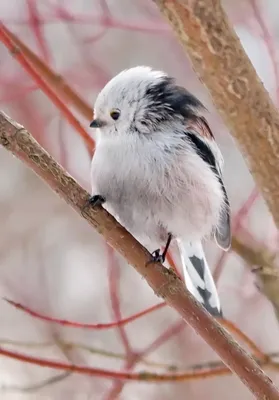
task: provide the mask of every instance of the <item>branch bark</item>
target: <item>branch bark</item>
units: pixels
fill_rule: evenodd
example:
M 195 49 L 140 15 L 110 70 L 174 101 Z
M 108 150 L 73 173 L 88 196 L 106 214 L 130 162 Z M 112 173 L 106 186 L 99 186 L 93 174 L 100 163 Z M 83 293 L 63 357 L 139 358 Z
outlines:
M 153 0 L 167 19 L 177 35 L 179 40 L 189 56 L 195 70 L 198 75 L 207 87 L 220 114 L 236 141 L 271 212 L 277 226 L 279 228 L 279 209 L 278 205 L 279 191 L 279 116 L 276 109 L 245 52 L 236 34 L 231 26 L 219 0 Z
M 34 139 L 22 126 L 13 121 L 3 113 L 0 113 L 0 143 L 35 172 L 64 200 L 102 235 L 107 242 L 126 258 L 127 262 L 135 268 L 147 282 L 157 295 L 165 300 L 167 304 L 176 310 L 216 352 L 227 366 L 235 373 L 257 398 L 267 398 L 271 400 L 279 400 L 279 393 L 273 383 L 263 372 L 258 365 L 221 326 L 217 321 L 212 318 L 185 288 L 184 284 L 172 271 L 167 269 L 160 264 L 145 266 L 150 259 L 150 253 L 142 246 L 103 208 L 94 209 L 88 205 L 89 194 L 81 187 L 61 167 Z
M 245 242 L 239 237 L 232 237 L 232 248 L 238 256 L 239 255 L 247 263 L 250 268 L 256 275 L 258 279 L 259 284 L 259 288 L 262 292 L 272 304 L 274 309 L 277 320 L 279 321 L 279 271 L 275 263 L 276 256 L 272 254 L 266 249 L 256 248 L 253 243 L 248 243 L 246 238 Z

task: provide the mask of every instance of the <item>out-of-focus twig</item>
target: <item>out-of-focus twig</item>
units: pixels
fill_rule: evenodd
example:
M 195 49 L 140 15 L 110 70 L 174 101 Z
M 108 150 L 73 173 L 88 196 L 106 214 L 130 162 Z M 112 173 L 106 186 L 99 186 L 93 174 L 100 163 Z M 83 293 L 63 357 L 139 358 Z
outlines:
M 35 172 L 63 199 L 95 228 L 104 238 L 107 242 L 126 258 L 127 262 L 135 268 L 146 280 L 157 296 L 162 297 L 168 305 L 175 309 L 217 353 L 225 364 L 237 375 L 256 397 L 261 398 L 267 397 L 271 400 L 279 399 L 279 393 L 270 379 L 266 376 L 258 365 L 232 338 L 213 317 L 212 318 L 187 290 L 184 284 L 173 271 L 166 268 L 159 264 L 153 265 L 147 263 L 151 260 L 149 252 L 134 239 L 106 210 L 101 207 L 97 209 L 89 206 L 88 201 L 90 196 L 83 188 L 78 185 L 32 137 L 22 126 L 11 120 L 6 114 L 0 113 L 0 144 L 15 155 Z M 0 354 L 39 364 L 41 362 L 31 357 L 19 355 L 0 348 Z M 74 371 L 72 365 L 64 369 Z M 87 373 L 87 368 L 82 368 L 78 370 Z M 57 368 L 57 363 L 51 363 L 53 367 Z M 121 377 L 126 380 L 124 372 Z
M 48 322 L 71 327 L 75 328 L 94 329 L 98 330 L 109 329 L 125 325 L 135 320 L 151 313 L 165 306 L 167 303 L 160 303 L 156 305 L 146 309 L 127 318 L 119 320 L 114 322 L 108 323 L 101 323 L 89 324 L 55 318 L 41 314 L 17 302 L 4 298 L 11 305 L 35 318 Z M 225 319 L 221 319 L 220 322 L 222 326 L 248 346 L 249 350 L 253 353 L 256 358 L 259 359 L 264 360 L 266 356 L 247 335 L 246 335 L 237 327 L 232 322 Z
M 150 372 L 140 372 L 136 373 L 126 372 L 118 372 L 110 370 L 102 370 L 102 369 L 65 363 L 48 359 L 44 359 L 30 356 L 12 351 L 4 349 L 0 347 L 0 355 L 6 356 L 20 361 L 34 364 L 39 366 L 44 367 L 78 373 L 91 376 L 97 376 L 105 378 L 116 378 L 129 381 L 142 381 L 151 383 L 154 382 L 178 382 L 192 380 L 196 380 L 218 376 L 229 375 L 233 372 L 228 368 L 221 365 L 212 368 L 212 366 L 198 369 L 196 368 L 190 371 L 172 374 L 161 374 Z M 277 371 L 279 370 L 279 365 L 275 362 L 269 360 L 261 363 L 262 366 L 266 366 Z M 271 400 L 276 397 L 270 397 L 269 391 L 267 396 L 259 394 L 256 398 L 261 399 L 267 398 L 266 399 Z M 262 393 L 264 389 L 262 388 Z
M 17 47 L 19 51 L 21 51 L 28 60 L 36 69 L 36 70 L 45 81 L 51 86 L 53 90 L 67 101 L 71 103 L 75 108 L 83 117 L 89 121 L 92 117 L 92 108 L 69 86 L 62 76 L 56 73 L 40 58 L 26 45 L 2 23 L 1 28 L 6 34 L 14 43 Z
M 46 387 L 60 382 L 66 378 L 72 373 L 70 372 L 64 372 L 42 381 L 31 385 L 26 386 L 14 385 L 3 385 L 0 387 L 0 391 L 3 392 L 15 392 L 28 393 L 35 392 L 42 389 Z
M 259 287 L 262 292 L 268 299 L 272 304 L 274 308 L 277 319 L 279 320 L 279 270 L 275 264 L 275 255 L 270 253 L 267 249 L 260 249 L 257 244 L 257 248 L 251 244 L 246 243 L 242 240 L 237 237 L 233 237 L 232 244 L 232 249 L 243 259 L 256 275 L 259 283 Z
M 177 36 L 190 58 L 194 68 L 200 78 L 207 87 L 218 110 L 236 141 L 271 212 L 277 227 L 279 227 L 279 209 L 278 205 L 279 191 L 279 165 L 278 161 L 279 147 L 279 116 L 276 109 L 243 48 L 238 37 L 231 26 L 219 0 L 153 0 L 176 32 Z
M 107 246 L 108 269 L 107 274 L 108 272 L 109 291 L 111 307 L 113 315 L 116 320 L 120 321 L 122 320 L 120 288 L 121 274 L 120 264 L 119 264 L 114 250 L 109 246 Z M 131 346 L 130 342 L 129 337 L 125 329 L 123 324 L 119 324 L 117 328 L 121 341 L 126 353 L 127 360 L 133 357 L 134 353 Z
M 47 322 L 54 323 L 75 328 L 93 329 L 100 330 L 113 328 L 125 325 L 131 322 L 156 310 L 160 309 L 165 306 L 165 303 L 159 303 L 131 316 L 120 320 L 109 323 L 97 323 L 93 324 L 89 323 L 82 323 L 74 321 L 70 321 L 68 320 L 55 318 L 41 314 L 19 303 L 6 298 L 3 299 L 16 308 L 23 311 L 31 316 Z
M 66 349 L 77 349 L 89 352 L 89 353 L 105 357 L 110 358 L 121 360 L 126 360 L 126 355 L 124 354 L 98 348 L 85 344 L 77 342 L 69 342 L 60 340 L 61 345 Z M 52 347 L 58 344 L 54 342 L 24 342 L 15 340 L 7 339 L 0 339 L 0 346 L 8 346 L 32 348 L 41 348 Z M 138 363 L 145 366 L 164 369 L 170 371 L 181 371 L 184 367 L 180 364 L 173 364 L 161 362 L 157 362 L 150 360 L 146 358 L 139 358 Z M 254 359 L 259 365 L 276 369 L 279 369 L 279 365 L 276 361 L 279 356 L 279 352 L 272 352 L 264 355 L 266 357 L 259 359 L 254 353 L 253 355 Z M 224 366 L 222 362 L 218 361 L 209 361 L 207 362 L 194 364 L 187 368 L 188 371 L 201 370 L 212 368 L 220 367 Z
M 32 78 L 42 89 L 61 112 L 64 116 L 67 121 L 76 129 L 84 140 L 88 147 L 92 157 L 94 146 L 94 141 L 89 135 L 80 123 L 70 111 L 49 84 L 49 83 L 42 78 L 39 72 L 35 69 L 33 65 L 28 59 L 22 51 L 16 46 L 11 37 L 9 33 L 2 23 L 0 21 L 0 39 L 22 66 L 32 77 Z

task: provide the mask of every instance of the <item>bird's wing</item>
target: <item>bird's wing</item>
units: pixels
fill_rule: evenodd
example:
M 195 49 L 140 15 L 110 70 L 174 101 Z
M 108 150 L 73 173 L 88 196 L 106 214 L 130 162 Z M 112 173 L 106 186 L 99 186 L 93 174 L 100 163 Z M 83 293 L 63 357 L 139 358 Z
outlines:
M 200 156 L 210 167 L 217 177 L 220 183 L 224 196 L 224 207 L 221 213 L 219 223 L 214 234 L 216 242 L 223 250 L 229 250 L 231 243 L 231 233 L 230 210 L 230 206 L 226 190 L 222 179 L 223 159 L 215 141 L 214 136 L 206 120 L 204 117 L 194 117 L 191 119 L 187 120 L 186 127 L 186 135 L 192 145 Z

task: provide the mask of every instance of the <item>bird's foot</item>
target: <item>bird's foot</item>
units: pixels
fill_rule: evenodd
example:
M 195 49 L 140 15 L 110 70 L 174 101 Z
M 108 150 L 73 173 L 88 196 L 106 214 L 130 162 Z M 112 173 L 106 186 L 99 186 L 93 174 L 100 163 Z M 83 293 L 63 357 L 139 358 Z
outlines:
M 165 261 L 165 256 L 164 252 L 162 253 L 160 253 L 160 249 L 155 250 L 151 255 L 151 258 L 150 263 L 162 263 L 162 265 Z
M 99 207 L 103 205 L 106 201 L 105 197 L 101 195 L 93 195 L 93 196 L 89 198 L 89 203 L 91 206 L 95 208 L 95 207 Z

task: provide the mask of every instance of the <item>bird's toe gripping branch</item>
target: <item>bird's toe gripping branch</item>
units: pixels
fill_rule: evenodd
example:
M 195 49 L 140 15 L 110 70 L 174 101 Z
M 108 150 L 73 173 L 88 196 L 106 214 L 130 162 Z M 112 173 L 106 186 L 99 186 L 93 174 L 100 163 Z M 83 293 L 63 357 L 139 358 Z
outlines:
M 94 195 L 89 198 L 89 204 L 93 207 L 99 207 L 103 205 L 106 201 L 105 197 L 101 195 Z

